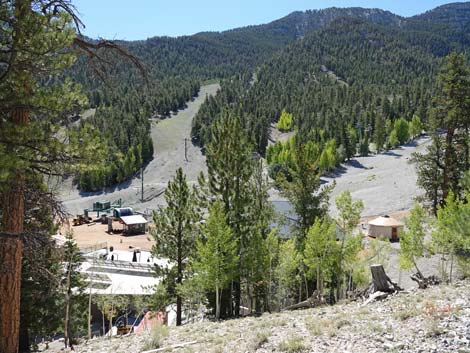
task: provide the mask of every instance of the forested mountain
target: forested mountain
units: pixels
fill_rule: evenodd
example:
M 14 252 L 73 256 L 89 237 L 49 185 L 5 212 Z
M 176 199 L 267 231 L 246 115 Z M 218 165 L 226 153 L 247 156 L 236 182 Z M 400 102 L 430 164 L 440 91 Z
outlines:
M 299 130 L 295 143 L 310 143 L 311 157 L 324 162 L 318 164 L 325 169 L 333 168 L 335 164 L 353 156 L 357 152 L 367 155 L 369 143 L 374 141 L 376 148 L 391 147 L 401 142 L 394 127 L 399 118 L 409 121 L 415 116 L 415 121 L 427 121 L 435 79 L 443 56 L 451 52 L 464 50 L 470 44 L 465 27 L 470 21 L 470 17 L 459 16 L 460 25 L 454 25 L 451 19 L 444 24 L 445 13 L 453 17 L 452 8 L 470 8 L 469 4 L 456 4 L 435 10 L 435 15 L 441 20 L 433 22 L 428 13 L 408 19 L 389 17 L 387 21 L 369 21 L 357 16 L 338 17 L 320 29 L 309 33 L 277 53 L 256 71 L 256 82 L 250 87 L 245 76 L 239 82 L 225 81 L 218 97 L 208 99 L 194 121 L 193 136 L 202 146 L 209 139 L 211 122 L 222 110 L 232 107 L 244 119 L 247 130 L 252 132 L 260 153 L 264 153 L 269 140 L 269 126 L 278 120 L 283 110 L 293 114 L 293 128 Z M 267 155 L 268 162 L 273 163 L 276 170 L 288 166 L 290 145 L 277 143 Z M 360 151 L 356 151 L 356 143 L 360 143 Z
M 315 135 L 311 130 L 321 126 L 323 131 L 320 139 L 326 141 L 335 138 L 335 146 L 345 145 L 345 131 L 359 123 L 374 130 L 378 112 L 385 126 L 386 118 L 392 122 L 400 116 L 410 119 L 416 113 L 425 121 L 430 94 L 440 58 L 452 51 L 461 51 L 469 45 L 470 3 L 458 3 L 442 6 L 418 16 L 404 18 L 379 9 L 348 8 L 334 8 L 294 13 L 265 25 L 252 26 L 221 32 L 206 32 L 176 38 L 155 37 L 145 40 L 119 43 L 142 61 L 147 71 L 148 85 L 144 83 L 137 70 L 121 59 L 108 58 L 114 64 L 108 67 L 107 84 L 86 68 L 86 59 L 79 60 L 70 75 L 82 84 L 89 98 L 91 107 L 98 108 L 95 116 L 87 121 L 109 132 L 107 139 L 110 151 L 110 167 L 101 173 L 85 174 L 80 177 L 80 187 L 84 190 L 93 190 L 125 180 L 152 157 L 148 118 L 167 114 L 179 108 L 197 92 L 201 82 L 212 79 L 224 80 L 222 92 L 204 105 L 194 123 L 193 138 L 203 145 L 211 122 L 220 111 L 228 107 L 234 108 L 253 132 L 259 151 L 263 153 L 267 145 L 269 124 L 278 120 L 282 108 L 293 113 L 296 126 Z M 128 153 L 132 146 L 134 158 Z
M 439 6 L 422 14 L 411 17 L 411 20 L 415 20 L 426 21 L 433 24 L 439 23 L 448 24 L 452 28 L 459 28 L 461 29 L 468 28 L 469 25 L 468 20 L 470 16 L 470 5 L 466 2 L 457 2 Z

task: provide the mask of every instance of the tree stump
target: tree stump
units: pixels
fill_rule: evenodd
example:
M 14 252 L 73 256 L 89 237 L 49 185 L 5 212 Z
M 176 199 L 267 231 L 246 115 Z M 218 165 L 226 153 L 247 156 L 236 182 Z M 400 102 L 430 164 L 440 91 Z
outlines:
M 399 286 L 390 279 L 385 272 L 382 265 L 378 264 L 370 266 L 372 277 L 372 282 L 368 288 L 363 292 L 362 299 L 366 301 L 362 304 L 367 306 L 367 304 L 376 300 L 381 300 L 385 298 L 390 294 L 395 293 L 402 290 Z
M 383 266 L 379 264 L 370 266 L 372 276 L 373 284 L 372 282 L 373 288 L 373 293 L 378 291 L 387 293 L 391 293 L 396 292 L 402 290 L 396 283 L 392 282 L 385 272 Z

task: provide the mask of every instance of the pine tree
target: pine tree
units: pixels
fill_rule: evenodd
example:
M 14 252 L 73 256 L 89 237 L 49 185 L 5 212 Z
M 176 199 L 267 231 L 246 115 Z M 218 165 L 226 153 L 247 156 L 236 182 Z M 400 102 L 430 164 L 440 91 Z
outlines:
M 379 114 L 377 114 L 376 117 L 374 127 L 374 141 L 376 148 L 376 153 L 380 153 L 385 143 L 385 125 L 384 118 Z
M 64 170 L 64 162 L 73 161 L 79 150 L 64 142 L 57 132 L 68 116 L 77 111 L 77 107 L 84 102 L 84 97 L 78 93 L 77 87 L 68 80 L 45 86 L 44 81 L 53 82 L 53 78 L 73 63 L 74 55 L 70 49 L 75 39 L 75 33 L 73 27 L 73 10 L 68 1 L 55 2 L 51 1 L 9 0 L 0 2 L 0 22 L 7 24 L 2 33 L 2 44 L 0 76 L 0 99 L 2 106 L 0 117 L 2 124 L 0 131 L 0 162 L 2 166 L 1 187 L 3 210 L 2 218 L 3 231 L 9 233 L 9 237 L 0 237 L 0 267 L 9 270 L 0 272 L 0 318 L 0 351 L 7 353 L 16 353 L 18 348 L 20 308 L 20 284 L 21 278 L 22 244 L 19 235 L 23 232 L 25 183 L 28 174 L 62 174 Z M 83 150 L 86 151 L 86 137 L 84 136 Z
M 359 150 L 360 155 L 363 156 L 368 156 L 369 152 L 369 140 L 367 136 L 368 135 L 364 136 L 360 143 Z
M 438 204 L 442 206 L 450 191 L 459 196 L 461 189 L 458 183 L 470 166 L 470 148 L 468 137 L 470 130 L 470 104 L 467 99 L 470 94 L 470 71 L 467 66 L 463 55 L 451 54 L 446 59 L 438 78 L 439 92 L 433 103 L 434 107 L 431 112 L 431 121 L 430 126 L 432 137 L 432 145 L 427 148 L 427 153 L 422 155 L 415 155 L 414 160 L 417 166 L 418 174 L 418 184 L 424 188 L 428 200 L 432 202 L 433 209 L 436 214 Z M 446 131 L 444 136 L 438 133 L 440 128 Z
M 250 223 L 253 217 L 247 212 L 248 206 L 251 202 L 250 184 L 253 173 L 253 167 L 254 163 L 252 151 L 252 145 L 241 123 L 241 119 L 228 112 L 224 112 L 212 127 L 211 139 L 207 146 L 208 185 L 209 193 L 220 198 L 224 206 L 224 211 L 227 216 L 227 222 L 238 245 L 237 253 L 239 260 L 238 276 L 242 275 L 246 262 L 246 252 L 250 244 Z M 238 316 L 241 297 L 241 282 L 239 277 L 234 279 L 233 283 L 235 304 L 230 305 L 233 309 L 233 315 Z
M 321 218 L 326 214 L 331 187 L 325 187 L 321 188 L 320 179 L 316 163 L 306 159 L 304 148 L 301 144 L 296 149 L 293 154 L 293 166 L 289 170 L 292 180 L 291 182 L 285 181 L 282 182 L 282 193 L 291 203 L 298 218 L 297 225 L 297 244 L 300 250 L 302 247 L 303 241 L 311 225 L 313 225 L 317 218 Z
M 76 115 L 87 100 L 79 91 L 79 87 L 69 79 L 63 79 L 63 71 L 73 64 L 76 52 L 85 51 L 89 60 L 101 60 L 96 51 L 112 47 L 138 64 L 137 60 L 111 42 L 102 41 L 89 43 L 76 36 L 76 32 L 82 24 L 69 1 L 39 0 L 9 0 L 0 2 L 0 22 L 8 24 L 2 34 L 2 50 L 0 54 L 0 100 L 2 104 L 1 114 L 2 127 L 0 131 L 0 163 L 2 167 L 0 190 L 4 205 L 2 217 L 3 230 L 11 234 L 6 238 L 0 236 L 0 266 L 12 270 L 0 273 L 0 315 L 2 319 L 0 326 L 0 351 L 7 353 L 17 353 L 18 343 L 19 311 L 22 245 L 18 235 L 23 232 L 25 210 L 24 199 L 26 177 L 33 175 L 69 175 L 83 169 L 97 169 L 104 160 L 104 150 L 99 149 L 99 136 L 94 130 L 77 133 L 76 129 L 64 129 L 71 121 L 70 117 Z
M 22 262 L 21 305 L 20 310 L 21 314 L 19 352 L 29 351 L 31 344 L 31 338 L 37 336 L 50 336 L 59 330 L 63 316 L 61 303 L 60 279 L 63 271 L 61 252 L 57 247 L 50 234 L 56 233 L 58 228 L 54 224 L 54 216 L 55 202 L 44 196 L 43 192 L 47 192 L 47 188 L 43 182 L 42 175 L 26 178 L 25 209 L 30 210 L 26 215 L 24 225 L 26 233 L 23 237 L 24 252 Z
M 356 146 L 358 142 L 358 138 L 356 129 L 350 124 L 349 124 L 347 128 L 348 143 L 346 148 L 347 152 L 346 152 L 348 160 L 356 155 L 357 151 L 357 147 Z
M 188 185 L 184 174 L 182 168 L 179 167 L 173 180 L 169 181 L 165 194 L 166 207 L 153 213 L 153 218 L 155 225 L 152 234 L 156 242 L 152 250 L 152 254 L 156 257 L 168 258 L 172 262 L 176 264 L 173 269 L 175 276 L 173 288 L 182 284 L 185 277 L 187 259 L 194 254 L 197 235 L 197 229 L 202 216 L 201 212 L 196 203 L 196 190 L 191 190 Z M 176 294 L 177 312 L 177 325 L 181 325 L 182 321 L 182 300 L 181 295 Z M 166 281 L 173 282 L 171 269 L 166 272 Z
M 247 295 L 251 303 L 251 307 L 258 312 L 262 312 L 267 303 L 265 302 L 268 265 L 265 261 L 265 257 L 267 250 L 265 247 L 265 240 L 270 232 L 274 211 L 273 205 L 269 200 L 269 190 L 270 186 L 267 177 L 264 173 L 263 159 L 259 158 L 254 164 L 254 170 L 249 187 L 249 192 L 251 196 L 251 200 L 247 208 L 247 212 L 250 216 L 250 224 L 249 228 L 250 236 L 249 242 L 247 249 L 245 272 L 243 275 L 247 284 Z
M 444 153 L 441 147 L 441 138 L 435 133 L 431 135 L 432 141 L 426 148 L 426 153 L 414 153 L 411 160 L 415 165 L 418 175 L 417 184 L 424 190 L 425 196 L 424 194 L 425 201 L 430 202 L 430 206 L 435 216 L 439 205 L 442 204 L 443 198 L 442 188 L 443 178 Z
M 468 139 L 468 135 L 470 131 L 470 105 L 468 98 L 470 95 L 470 71 L 465 62 L 464 56 L 460 54 L 451 54 L 446 59 L 445 63 L 439 76 L 439 94 L 435 101 L 436 106 L 433 112 L 433 127 L 446 130 L 445 141 L 442 145 L 444 152 L 444 162 L 442 187 L 443 197 L 445 199 L 451 190 L 458 195 L 459 191 L 458 183 L 464 172 L 468 170 L 470 165 L 470 147 Z
M 67 240 L 64 245 L 64 253 L 63 258 L 65 269 L 62 281 L 62 288 L 64 295 L 64 302 L 65 312 L 63 330 L 64 328 L 64 340 L 65 348 L 73 346 L 74 340 L 74 335 L 84 328 L 86 323 L 84 314 L 86 311 L 86 298 L 84 292 L 86 285 L 84 275 L 79 272 L 79 268 L 84 260 L 80 253 L 77 245 L 73 238 L 71 232 L 67 236 Z

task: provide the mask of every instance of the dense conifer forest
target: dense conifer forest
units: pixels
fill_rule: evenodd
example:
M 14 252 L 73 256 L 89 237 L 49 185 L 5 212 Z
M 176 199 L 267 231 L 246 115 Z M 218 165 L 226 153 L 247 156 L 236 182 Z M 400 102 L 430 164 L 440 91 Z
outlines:
M 299 130 L 299 139 L 312 140 L 320 155 L 328 141 L 341 153 L 335 157 L 335 164 L 358 153 L 367 154 L 367 148 L 352 152 L 351 145 L 356 142 L 368 146 L 369 142 L 379 142 L 379 149 L 393 146 L 396 141 L 389 141 L 393 122 L 401 117 L 408 121 L 415 115 L 426 124 L 430 99 L 441 58 L 451 52 L 465 49 L 470 42 L 468 27 L 469 4 L 450 4 L 411 18 L 404 18 L 383 10 L 355 8 L 296 12 L 272 23 L 220 32 L 207 32 L 175 38 L 155 37 L 145 40 L 119 43 L 144 63 L 147 77 L 142 77 L 137 69 L 126 67 L 125 60 L 105 56 L 113 65 L 107 65 L 105 82 L 88 67 L 83 56 L 70 71 L 70 76 L 81 84 L 88 96 L 90 108 L 97 108 L 94 117 L 80 121 L 80 129 L 91 123 L 103 131 L 103 147 L 108 153 L 108 165 L 100 171 L 85 172 L 77 179 L 80 190 L 95 190 L 124 181 L 136 172 L 152 158 L 153 148 L 150 136 L 150 119 L 170 115 L 197 94 L 201 82 L 208 80 L 222 80 L 222 91 L 215 97 L 208 98 L 194 122 L 193 141 L 203 146 L 207 141 L 212 120 L 225 109 L 231 109 L 243 117 L 243 124 L 252 134 L 258 151 L 264 155 L 268 143 L 270 125 L 277 122 L 283 109 L 294 115 L 293 129 Z M 374 136 L 377 127 L 384 127 L 389 123 L 385 136 Z M 353 142 L 360 137 L 364 140 Z
M 367 148 L 359 151 L 351 150 L 356 143 L 367 146 L 374 141 L 376 150 L 394 146 L 398 143 L 392 134 L 394 122 L 401 117 L 410 122 L 415 115 L 423 122 L 427 122 L 431 96 L 435 87 L 436 74 L 443 55 L 468 45 L 467 34 L 460 29 L 449 26 L 445 32 L 438 31 L 443 25 L 437 22 L 434 28 L 430 23 L 414 18 L 402 26 L 392 24 L 387 26 L 349 17 L 341 17 L 331 22 L 325 27 L 298 40 L 277 53 L 257 70 L 255 83 L 250 86 L 246 75 L 238 77 L 238 81 L 223 81 L 221 94 L 214 98 L 209 98 L 199 113 L 194 124 L 193 135 L 202 146 L 209 137 L 211 120 L 227 107 L 231 107 L 244 117 L 247 129 L 254 132 L 253 137 L 256 141 L 259 152 L 264 153 L 269 139 L 269 126 L 279 120 L 283 109 L 293 114 L 294 128 L 299 131 L 298 138 L 304 142 L 311 141 L 316 144 L 317 153 L 321 154 L 324 146 L 334 139 L 334 144 L 341 152 L 336 161 L 348 159 L 357 153 L 368 154 Z M 379 136 L 383 131 L 386 136 Z

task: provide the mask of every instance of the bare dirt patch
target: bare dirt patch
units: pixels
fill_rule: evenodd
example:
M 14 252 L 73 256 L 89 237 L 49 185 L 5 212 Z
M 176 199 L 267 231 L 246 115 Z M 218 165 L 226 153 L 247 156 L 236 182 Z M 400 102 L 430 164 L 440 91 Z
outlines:
M 107 233 L 108 226 L 106 224 L 96 223 L 89 224 L 86 224 L 70 227 L 73 232 L 73 237 L 79 248 L 86 248 L 95 247 L 100 244 L 107 243 L 107 247 L 113 246 L 117 250 L 128 250 L 134 248 L 139 248 L 142 250 L 150 251 L 152 247 L 155 243 L 152 236 L 150 234 L 134 235 L 127 236 L 120 234 L 111 234 Z

